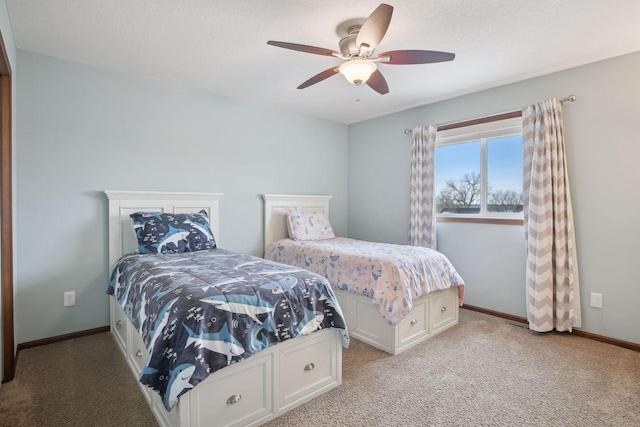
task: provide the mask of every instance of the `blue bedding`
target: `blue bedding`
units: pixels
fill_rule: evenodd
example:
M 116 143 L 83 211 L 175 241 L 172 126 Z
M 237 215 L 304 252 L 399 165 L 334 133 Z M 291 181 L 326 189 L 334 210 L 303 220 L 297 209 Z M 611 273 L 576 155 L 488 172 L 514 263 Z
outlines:
M 328 281 L 323 277 L 305 270 L 218 248 L 209 250 L 171 254 L 132 254 L 123 256 L 115 265 L 107 293 L 115 297 L 129 319 L 141 335 L 150 354 L 139 380 L 159 393 L 168 411 L 177 403 L 178 397 L 201 382 L 211 373 L 249 357 L 261 350 L 280 342 L 324 328 L 342 329 L 343 345 L 348 347 L 349 339 L 343 314 Z

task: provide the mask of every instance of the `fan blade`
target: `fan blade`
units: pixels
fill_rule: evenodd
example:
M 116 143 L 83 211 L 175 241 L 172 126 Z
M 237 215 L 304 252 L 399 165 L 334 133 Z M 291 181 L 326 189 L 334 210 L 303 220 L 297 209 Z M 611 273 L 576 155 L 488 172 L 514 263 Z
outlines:
M 387 83 L 385 79 L 378 69 L 369 77 L 369 78 L 365 83 L 374 90 L 382 95 L 387 94 L 389 90 Z
M 420 64 L 441 62 L 450 61 L 455 58 L 455 54 L 446 52 L 419 50 L 399 50 L 397 51 L 391 51 L 379 54 L 377 58 L 381 58 L 380 63 L 401 65 L 410 64 Z M 383 57 L 389 57 L 389 61 L 382 61 Z
M 359 49 L 363 43 L 369 46 L 368 50 L 375 49 L 385 35 L 390 23 L 393 11 L 393 7 L 386 4 L 380 4 L 367 19 L 359 30 L 356 40 L 356 45 Z
M 338 52 L 328 49 L 317 47 L 299 44 L 285 42 L 275 41 L 268 41 L 267 44 L 274 46 L 293 50 L 325 56 L 329 56 L 340 55 Z
M 297 89 L 303 89 L 317 83 L 322 81 L 338 73 L 338 67 L 333 67 L 322 72 L 314 76 L 297 87 Z

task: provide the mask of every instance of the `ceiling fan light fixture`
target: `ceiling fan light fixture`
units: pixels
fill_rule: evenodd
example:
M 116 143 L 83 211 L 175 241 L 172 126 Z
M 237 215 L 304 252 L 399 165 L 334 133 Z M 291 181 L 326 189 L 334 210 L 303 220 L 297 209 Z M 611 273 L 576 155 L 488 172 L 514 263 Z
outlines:
M 397 65 L 422 64 L 450 61 L 456 57 L 454 53 L 425 50 L 397 50 L 385 52 L 373 57 L 373 53 L 384 37 L 389 27 L 393 11 L 393 7 L 387 4 L 381 3 L 362 23 L 362 19 L 352 19 L 344 22 L 337 27 L 338 34 L 344 33 L 345 26 L 347 35 L 342 38 L 339 43 L 340 52 L 329 49 L 301 44 L 269 40 L 267 44 L 274 46 L 317 55 L 328 56 L 347 61 L 338 66 L 334 66 L 319 73 L 297 87 L 303 89 L 320 82 L 339 73 L 343 75 L 350 83 L 358 86 L 364 83 L 376 92 L 382 95 L 389 93 L 388 85 L 383 75 L 377 68 L 377 63 Z
M 351 83 L 357 85 L 366 82 L 369 78 L 377 69 L 377 67 L 375 63 L 369 60 L 363 59 L 352 59 L 343 63 L 339 67 L 339 72 Z

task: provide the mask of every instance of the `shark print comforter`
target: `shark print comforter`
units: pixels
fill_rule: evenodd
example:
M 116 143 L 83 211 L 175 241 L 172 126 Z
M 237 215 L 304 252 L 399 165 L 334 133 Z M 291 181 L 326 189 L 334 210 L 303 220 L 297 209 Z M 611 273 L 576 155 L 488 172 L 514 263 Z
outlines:
M 458 290 L 459 304 L 462 305 L 464 294 L 464 284 L 463 280 L 446 256 L 435 250 L 423 247 L 371 242 L 338 237 L 330 239 L 311 241 L 296 241 L 289 239 L 281 239 L 270 244 L 265 250 L 265 258 L 282 263 L 305 268 L 326 277 L 335 288 L 372 298 L 374 306 L 386 321 L 393 326 L 399 323 L 412 309 L 414 299 L 426 294 L 456 286 Z
M 159 393 L 168 411 L 177 403 L 178 397 L 200 383 L 211 373 L 249 357 L 263 349 L 283 341 L 328 327 L 342 329 L 343 346 L 348 346 L 349 339 L 343 314 L 331 287 L 325 278 L 303 269 L 265 260 L 251 255 L 236 253 L 221 249 L 173 254 L 131 254 L 123 256 L 115 265 L 107 293 L 114 296 L 144 340 L 150 354 L 139 380 Z

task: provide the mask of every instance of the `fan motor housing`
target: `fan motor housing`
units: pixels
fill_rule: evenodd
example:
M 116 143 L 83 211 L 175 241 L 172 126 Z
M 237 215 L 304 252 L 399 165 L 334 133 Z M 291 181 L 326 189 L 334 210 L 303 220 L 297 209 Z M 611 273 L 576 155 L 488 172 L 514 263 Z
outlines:
M 340 50 L 343 56 L 347 57 L 358 56 L 360 53 L 360 49 L 358 45 L 357 47 L 356 41 L 361 25 L 354 25 L 349 27 L 347 31 L 348 34 L 340 40 L 339 45 Z M 367 57 L 373 53 L 373 49 L 366 52 Z

